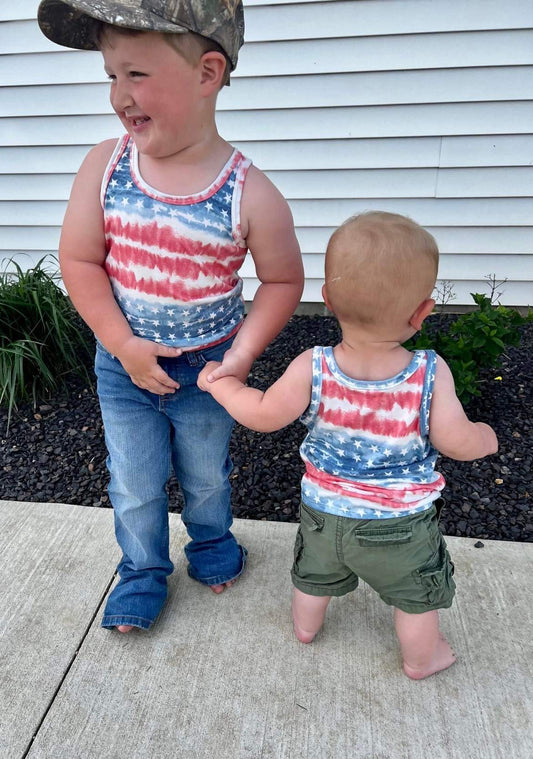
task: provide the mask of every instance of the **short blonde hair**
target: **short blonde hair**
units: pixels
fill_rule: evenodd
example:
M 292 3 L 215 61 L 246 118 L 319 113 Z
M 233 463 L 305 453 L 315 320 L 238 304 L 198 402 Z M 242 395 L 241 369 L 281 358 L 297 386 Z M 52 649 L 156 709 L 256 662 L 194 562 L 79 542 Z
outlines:
M 222 54 L 226 62 L 225 70 L 221 83 L 221 87 L 229 83 L 231 70 L 231 63 L 221 46 L 215 41 L 194 32 L 189 31 L 181 33 L 173 33 L 159 32 L 162 38 L 180 55 L 192 66 L 196 66 L 206 52 L 214 51 Z M 96 45 L 100 50 L 109 31 L 126 36 L 135 36 L 148 33 L 147 31 L 117 26 L 101 21 L 95 21 L 93 27 L 93 38 Z
M 376 211 L 371 211 L 348 218 L 331 236 L 326 252 L 325 275 L 326 296 L 330 307 L 340 321 L 371 327 L 378 327 L 407 322 L 422 302 L 430 297 L 436 282 L 438 266 L 438 247 L 432 235 L 409 218 L 398 214 Z

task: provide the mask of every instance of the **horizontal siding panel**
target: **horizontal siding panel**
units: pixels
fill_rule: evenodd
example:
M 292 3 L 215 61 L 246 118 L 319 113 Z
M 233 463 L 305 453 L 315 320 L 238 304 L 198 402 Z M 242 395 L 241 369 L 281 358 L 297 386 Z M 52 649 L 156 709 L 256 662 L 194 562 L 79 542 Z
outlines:
M 60 226 L 64 212 L 64 206 L 60 216 L 60 221 L 55 223 L 55 225 L 46 227 L 42 226 L 0 226 L 0 256 L 5 255 L 10 256 L 13 252 L 26 250 L 31 251 L 57 251 L 59 242 L 61 228 Z M 4 218 L 2 211 L 2 204 L 0 204 L 0 218 Z
M 495 275 L 497 281 L 502 281 L 506 279 L 522 282 L 532 282 L 532 290 L 531 294 L 533 297 L 533 254 L 529 256 L 529 261 L 525 261 L 523 256 L 508 255 L 504 258 L 499 256 L 469 255 L 444 255 L 440 256 L 438 276 L 439 280 L 473 280 L 481 282 L 489 275 Z M 303 255 L 306 278 L 324 280 L 324 254 Z M 240 271 L 242 278 L 255 278 L 254 266 L 251 257 L 247 257 Z M 506 289 L 507 282 L 501 286 Z M 529 269 L 525 264 L 530 263 Z
M 531 255 L 533 250 L 533 227 L 470 227 L 461 228 L 428 226 L 428 231 L 436 237 L 441 255 L 465 256 L 474 255 L 499 256 L 504 267 L 509 256 L 522 257 L 522 268 L 524 273 L 528 272 L 529 263 L 526 257 Z M 62 216 L 58 216 L 57 226 L 47 227 L 34 227 L 2 226 L 0 238 L 0 251 L 38 250 L 57 250 L 60 233 L 60 225 Z M 333 225 L 329 227 L 297 227 L 296 232 L 303 254 L 307 256 L 321 256 L 325 250 L 329 239 L 335 228 Z
M 271 78 L 252 77 L 235 80 L 230 88 L 224 88 L 218 100 L 218 111 L 233 111 L 271 108 L 278 109 L 349 106 L 526 100 L 533 89 L 533 67 L 508 67 L 503 68 L 468 69 L 372 73 L 362 74 L 334 74 Z M 23 90 L 23 98 L 19 87 L 4 87 L 0 92 L 3 116 L 84 115 L 94 113 L 112 113 L 109 97 L 109 82 L 100 84 L 29 86 Z
M 441 197 L 445 198 L 529 196 L 533 195 L 533 171 L 528 168 L 442 169 L 346 170 L 283 172 L 269 172 L 269 176 L 287 199 L 339 198 L 406 197 Z
M 251 4 L 245 3 L 246 42 L 297 39 L 335 38 L 344 37 L 348 28 L 353 37 L 462 31 L 480 29 L 515 29 L 533 26 L 533 10 L 527 0 L 515 0 L 504 10 L 499 3 L 480 0 L 464 2 L 447 2 L 448 7 L 436 6 L 434 0 L 415 0 L 399 3 L 395 0 L 384 2 L 358 0 L 358 2 L 342 1 L 336 2 L 315 2 L 308 8 L 300 3 L 279 3 L 273 15 L 270 3 Z M 40 31 L 35 19 L 36 0 L 24 11 L 19 8 L 0 12 L 0 21 L 4 21 L 0 33 L 0 49 L 5 53 L 20 53 L 46 51 L 55 47 Z M 480 18 L 491 19 L 488 23 L 480 24 Z M 32 13 L 28 15 L 28 9 L 32 5 Z
M 356 33 L 371 35 L 385 34 L 483 29 L 527 28 L 533 26 L 533 7 L 530 0 L 515 0 L 511 3 L 504 4 L 499 0 L 449 0 L 442 2 L 431 0 L 363 0 L 354 0 L 354 10 L 357 14 L 356 25 Z M 305 12 L 305 6 L 309 5 L 309 12 L 313 14 L 315 6 L 322 4 L 320 0 L 293 0 L 290 4 L 285 0 L 244 0 L 245 16 L 249 27 L 250 10 L 261 7 L 265 10 L 271 6 L 276 6 L 276 15 L 285 5 L 293 6 L 296 14 L 300 8 L 300 16 Z M 336 11 L 331 1 L 325 5 L 332 15 Z M 271 26 L 272 21 L 267 17 Z
M 533 102 L 513 102 L 496 105 L 489 103 L 477 103 L 400 106 L 375 106 L 359 108 L 315 109 L 255 111 L 219 112 L 217 120 L 220 132 L 230 141 L 293 139 L 321 139 L 326 133 L 329 138 L 392 137 L 481 134 L 529 133 L 533 122 Z M 92 140 L 97 142 L 122 132 L 121 124 L 114 115 L 44 117 L 40 119 L 10 118 L 0 119 L 0 143 L 6 146 L 86 143 Z
M 54 146 L 48 146 L 45 150 L 41 147 L 28 146 L 14 147 L 0 147 L 0 174 L 18 173 L 23 174 L 29 173 L 50 174 L 59 171 L 73 173 L 77 172 L 85 156 L 92 146 L 88 144 L 86 145 L 66 146 L 62 145 Z
M 235 80 L 230 87 L 222 90 L 218 100 L 218 110 L 281 108 L 327 107 L 428 103 L 527 100 L 533 90 L 533 66 L 509 66 L 501 67 L 442 69 L 333 74 L 311 74 L 286 77 L 247 77 Z
M 239 65 L 233 77 L 296 75 L 423 69 L 449 69 L 458 68 L 533 65 L 533 49 L 530 32 L 526 30 L 505 31 L 373 37 L 369 38 L 349 38 L 248 43 L 241 49 Z M 98 82 L 105 79 L 101 57 L 98 52 L 73 51 L 55 46 L 54 52 L 5 55 L 0 57 L 0 81 L 6 86 L 71 83 Z
M 515 0 L 502 6 L 501 0 L 448 0 L 444 3 L 437 3 L 433 0 L 358 0 L 354 2 L 313 2 L 305 13 L 301 4 L 271 3 L 245 2 L 246 40 L 265 39 L 265 28 L 267 28 L 268 39 L 286 39 L 289 34 L 294 38 L 311 38 L 324 35 L 329 37 L 342 36 L 348 27 L 354 35 L 385 35 L 496 28 L 525 28 L 533 25 L 533 8 L 529 0 Z M 269 5 L 279 5 L 273 15 Z
M 36 16 L 37 0 L 17 0 L 16 2 L 10 3 L 5 2 L 0 4 L 0 22 L 11 21 L 14 19 L 34 19 Z
M 319 227 L 334 228 L 350 216 L 371 209 L 378 209 L 408 215 L 420 224 L 429 227 L 446 227 L 507 226 L 530 227 L 533 223 L 533 200 L 528 198 L 478 199 L 461 199 L 360 198 L 352 199 L 291 200 L 289 204 L 297 227 Z M 23 201 L 0 202 L 0 226 L 57 226 L 62 224 L 66 202 L 57 200 Z
M 269 172 L 269 177 L 287 199 L 298 198 L 344 198 L 351 196 L 370 198 L 375 197 L 382 197 L 386 194 L 393 197 L 434 197 L 437 173 L 437 169 L 401 169 L 397 170 L 338 170 Z M 0 200 L 8 200 L 15 197 L 22 200 L 37 200 L 41 198 L 52 200 L 68 200 L 74 176 L 70 174 L 38 175 L 0 175 Z
M 383 139 L 288 141 L 253 142 L 237 141 L 235 146 L 264 170 L 289 170 L 306 169 L 311 166 L 317 169 L 355 168 L 424 167 L 438 165 L 441 140 L 436 138 L 403 138 Z M 0 173 L 53 173 L 59 170 L 75 173 L 92 145 L 49 146 L 45 149 L 33 146 L 13 147 L 0 147 Z M 517 145 L 517 160 L 524 154 Z
M 444 167 L 479 166 L 533 166 L 533 134 L 509 134 L 507 135 L 471 136 L 443 137 L 442 142 L 442 148 L 440 156 L 440 165 Z
M 437 197 L 518 197 L 533 196 L 533 172 L 531 168 L 520 167 L 510 168 L 499 167 L 497 168 L 458 169 L 442 169 L 438 171 Z
M 265 171 L 310 169 L 358 169 L 445 167 L 533 166 L 533 135 L 524 135 L 500 135 L 440 138 L 436 137 L 404 138 L 319 140 L 236 141 L 235 145 Z M 0 147 L 0 174 L 19 173 L 35 173 L 76 172 L 91 146 L 88 142 L 83 145 L 66 145 L 48 146 L 45 150 L 37 146 Z
M 268 171 L 268 176 L 288 200 L 345 198 L 411 198 L 467 198 L 528 197 L 533 195 L 533 172 L 530 168 L 513 168 L 455 169 L 328 170 L 314 171 Z M 74 174 L 10 175 L 0 175 L 0 200 L 9 200 L 15 197 L 22 200 L 68 200 Z
M 428 231 L 436 238 L 441 254 L 454 254 L 458 255 L 469 254 L 500 255 L 504 263 L 508 254 L 519 255 L 531 255 L 533 251 L 533 226 L 525 227 L 452 227 L 428 226 Z M 303 254 L 320 254 L 325 251 L 330 237 L 336 227 L 298 227 L 297 235 Z M 533 225 L 533 216 L 529 223 Z M 522 267 L 526 264 L 524 260 Z
M 533 200 L 529 198 L 481 199 L 409 199 L 372 198 L 374 199 L 316 200 L 293 200 L 290 204 L 297 227 L 336 227 L 351 215 L 375 208 L 409 216 L 421 225 L 430 227 L 447 226 L 453 227 L 492 226 L 513 226 L 526 227 L 533 224 Z
M 13 201 L 0 203 L 0 227 L 5 226 L 19 225 L 22 228 L 26 226 L 59 227 L 62 223 L 66 206 L 66 202 L 62 201 L 50 201 L 46 200 L 37 202 L 13 200 Z
M 377 71 L 492 66 L 532 65 L 533 61 L 533 50 L 530 31 L 504 31 L 374 37 L 366 38 L 345 38 L 330 40 L 309 40 L 266 43 L 252 43 L 244 46 L 241 53 L 238 71 L 241 76 L 264 76 L 351 71 Z
M 58 270 L 57 257 L 57 246 L 48 250 L 41 249 L 37 250 L 29 250 L 15 251 L 2 260 L 0 259 L 1 270 L 10 272 L 15 270 L 15 264 L 17 264 L 24 270 L 34 267 L 41 259 L 46 258 L 43 264 L 44 268 L 48 271 L 53 272 Z
M 533 304 L 533 287 L 531 282 L 507 282 L 500 301 L 503 305 L 514 306 L 527 306 Z M 451 305 L 469 305 L 474 306 L 470 293 L 479 292 L 488 295 L 487 282 L 474 280 L 466 281 L 451 280 L 456 298 Z M 307 280 L 301 300 L 302 303 L 309 303 L 322 304 L 321 290 L 324 280 Z M 259 283 L 255 278 L 244 279 L 243 295 L 246 301 L 252 300 Z

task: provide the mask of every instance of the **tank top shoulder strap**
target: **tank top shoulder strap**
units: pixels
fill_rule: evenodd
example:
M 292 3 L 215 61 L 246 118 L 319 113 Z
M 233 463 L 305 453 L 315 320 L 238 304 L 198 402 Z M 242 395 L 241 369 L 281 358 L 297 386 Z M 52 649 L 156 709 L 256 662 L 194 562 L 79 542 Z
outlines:
M 322 389 L 323 367 L 325 366 L 324 355 L 324 348 L 319 346 L 314 346 L 312 356 L 312 387 L 311 400 L 309 405 L 305 412 L 301 415 L 300 420 L 308 428 L 312 427 L 318 415 L 320 404 Z
M 242 234 L 241 213 L 241 204 L 244 185 L 248 171 L 252 163 L 251 159 L 245 157 L 240 151 L 236 150 L 233 160 L 232 165 L 235 176 L 232 197 L 232 205 L 231 209 L 232 219 L 232 231 L 235 242 L 242 247 L 246 247 L 246 242 Z
M 423 437 L 429 435 L 429 417 L 434 384 L 437 359 L 437 355 L 434 350 L 422 350 L 415 353 L 421 356 L 425 362 L 425 372 L 420 409 L 420 430 Z
M 122 157 L 128 146 L 130 139 L 129 135 L 127 134 L 119 138 L 107 165 L 102 179 L 100 195 L 100 201 L 103 209 L 105 201 L 105 196 L 109 182 L 117 165 Z

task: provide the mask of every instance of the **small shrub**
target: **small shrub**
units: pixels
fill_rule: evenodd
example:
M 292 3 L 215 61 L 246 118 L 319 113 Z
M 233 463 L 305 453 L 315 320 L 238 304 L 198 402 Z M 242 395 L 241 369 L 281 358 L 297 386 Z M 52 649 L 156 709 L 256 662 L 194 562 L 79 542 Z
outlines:
M 428 324 L 424 323 L 420 332 L 405 345 L 411 350 L 427 348 L 434 349 L 448 364 L 453 374 L 458 397 L 466 406 L 472 397 L 481 395 L 479 372 L 482 368 L 495 368 L 499 366 L 506 347 L 518 345 L 520 341 L 520 326 L 533 319 L 533 311 L 523 318 L 516 310 L 500 305 L 494 305 L 491 298 L 481 294 L 471 294 L 478 308 L 474 311 L 459 316 L 450 326 L 447 332 L 441 331 L 432 331 Z
M 44 269 L 44 257 L 32 268 L 25 271 L 14 261 L 9 262 L 11 270 L 6 266 L 0 277 L 0 405 L 8 407 L 8 426 L 13 409 L 22 401 L 33 400 L 34 404 L 64 384 L 67 376 L 72 372 L 76 372 L 90 384 L 91 380 L 87 368 L 89 358 L 92 354 L 92 344 L 89 331 L 81 321 L 70 300 L 58 284 L 60 277 L 56 270 L 51 273 Z

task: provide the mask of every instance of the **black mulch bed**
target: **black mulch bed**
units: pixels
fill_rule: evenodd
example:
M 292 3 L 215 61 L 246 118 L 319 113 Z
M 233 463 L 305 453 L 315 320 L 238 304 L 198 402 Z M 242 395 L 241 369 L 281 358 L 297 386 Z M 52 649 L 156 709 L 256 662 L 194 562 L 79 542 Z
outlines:
M 437 464 L 447 481 L 442 521 L 443 531 L 449 535 L 518 541 L 533 541 L 533 494 L 532 469 L 533 429 L 531 418 L 533 406 L 533 327 L 531 323 L 524 327 L 521 346 L 508 349 L 500 368 L 483 372 L 483 397 L 474 399 L 468 407 L 469 417 L 490 423 L 495 429 L 499 440 L 499 454 L 476 462 L 457 462 L 442 457 Z M 73 378 L 67 390 L 33 408 L 31 404 L 21 407 L 12 419 L 9 433 L 6 437 L 7 412 L 0 408 L 0 499 L 26 501 L 67 503 L 109 508 L 106 486 L 108 479 L 105 465 L 106 453 L 97 397 Z M 299 483 L 303 468 L 297 451 L 306 430 L 296 421 L 287 428 L 272 434 L 255 433 L 237 425 L 231 442 L 233 499 L 235 517 L 290 522 L 298 521 Z M 328 345 L 337 342 L 339 334 L 336 321 L 331 317 L 296 315 L 253 367 L 250 383 L 263 389 L 279 376 L 297 354 L 316 344 Z M 170 480 L 170 511 L 180 511 L 180 496 L 177 482 Z M 432 317 L 443 327 L 449 316 Z

